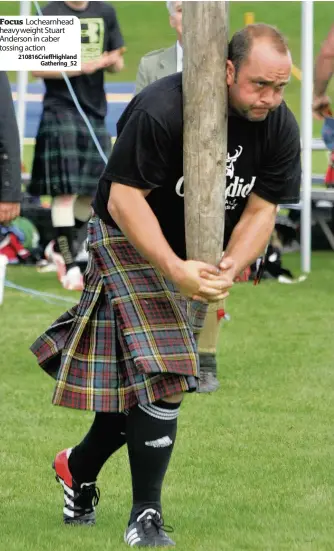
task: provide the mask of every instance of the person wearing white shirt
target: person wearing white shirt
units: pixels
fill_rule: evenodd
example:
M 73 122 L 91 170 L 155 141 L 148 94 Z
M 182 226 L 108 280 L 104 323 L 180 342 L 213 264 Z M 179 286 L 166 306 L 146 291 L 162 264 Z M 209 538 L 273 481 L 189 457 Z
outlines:
M 183 54 L 182 45 L 182 1 L 167 1 L 167 7 L 169 14 L 169 19 L 171 27 L 175 29 L 177 40 L 175 44 L 168 48 L 164 48 L 147 53 L 141 58 L 138 69 L 136 79 L 136 93 L 138 93 L 149 84 L 161 78 L 177 72 L 182 71 Z
M 183 50 L 182 46 L 178 40 L 176 44 L 177 56 L 177 72 L 181 72 L 183 68 Z

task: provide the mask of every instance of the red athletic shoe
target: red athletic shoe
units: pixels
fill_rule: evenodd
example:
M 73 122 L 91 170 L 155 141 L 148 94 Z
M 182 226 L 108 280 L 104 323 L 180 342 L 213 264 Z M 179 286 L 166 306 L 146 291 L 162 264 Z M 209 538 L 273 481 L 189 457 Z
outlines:
M 82 483 L 78 485 L 73 478 L 69 469 L 68 460 L 72 450 L 70 448 L 62 451 L 57 454 L 52 465 L 56 474 L 56 480 L 63 486 L 64 492 L 64 496 L 63 519 L 65 524 L 78 525 L 84 524 L 87 525 L 94 525 L 96 520 L 95 515 L 95 507 L 98 503 L 100 494 L 95 482 Z

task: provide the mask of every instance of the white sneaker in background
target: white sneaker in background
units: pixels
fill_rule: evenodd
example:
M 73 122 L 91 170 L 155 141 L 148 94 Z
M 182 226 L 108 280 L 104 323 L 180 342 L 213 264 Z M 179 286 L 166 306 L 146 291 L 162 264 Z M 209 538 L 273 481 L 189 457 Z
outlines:
M 42 259 L 36 263 L 36 268 L 37 272 L 42 273 L 57 272 L 57 268 L 55 264 L 52 262 L 50 262 L 45 259 Z
M 77 263 L 82 262 L 80 263 L 88 262 L 89 255 L 87 250 L 86 249 L 85 244 L 86 246 L 86 242 L 85 241 L 82 245 L 75 258 L 75 260 Z
M 79 267 L 75 266 L 67 271 L 67 273 L 61 278 L 61 282 L 64 288 L 64 289 L 69 290 L 82 291 L 84 286 L 83 279 L 83 275 L 82 275 Z
M 44 254 L 45 258 L 51 263 L 55 265 L 56 267 L 57 276 L 59 281 L 62 282 L 62 278 L 66 275 L 66 267 L 65 262 L 61 254 L 54 251 L 55 244 L 54 240 L 49 243 L 45 249 Z

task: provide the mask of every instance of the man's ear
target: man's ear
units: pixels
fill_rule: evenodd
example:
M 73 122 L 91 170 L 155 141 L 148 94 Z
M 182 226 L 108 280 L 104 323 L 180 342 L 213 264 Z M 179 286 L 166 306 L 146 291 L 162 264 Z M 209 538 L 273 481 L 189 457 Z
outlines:
M 230 86 L 235 82 L 235 74 L 236 76 L 235 68 L 231 60 L 227 60 L 226 65 L 226 77 L 227 85 Z
M 175 22 L 174 17 L 170 15 L 169 19 L 170 25 L 172 28 L 175 28 Z

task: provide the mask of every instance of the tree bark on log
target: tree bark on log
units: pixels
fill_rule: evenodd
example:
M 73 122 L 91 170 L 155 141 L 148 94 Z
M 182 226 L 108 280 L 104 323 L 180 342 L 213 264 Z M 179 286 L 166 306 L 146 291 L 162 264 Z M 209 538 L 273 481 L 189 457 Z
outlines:
M 227 103 L 226 64 L 228 37 L 228 20 L 227 3 L 222 1 L 185 1 L 183 5 L 183 45 L 184 57 L 183 62 L 184 170 L 185 212 L 187 258 L 218 264 L 223 248 L 225 192 L 225 166 L 227 146 Z
M 227 136 L 227 102 L 226 65 L 228 38 L 228 3 L 223 1 L 185 1 L 182 6 L 183 32 L 183 67 L 184 161 L 185 222 L 187 258 L 204 261 L 217 265 L 222 257 L 225 217 L 225 195 Z M 199 352 L 215 356 L 219 327 L 217 311 L 221 304 L 214 303 L 209 305 L 204 325 L 198 342 Z M 205 371 L 207 366 L 201 366 L 201 371 Z M 201 386 L 203 392 L 209 391 Z M 212 372 L 216 377 L 216 368 Z

